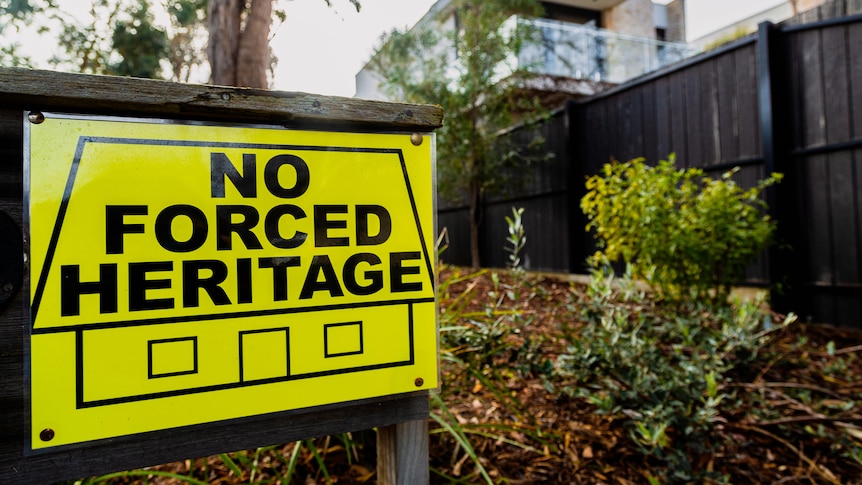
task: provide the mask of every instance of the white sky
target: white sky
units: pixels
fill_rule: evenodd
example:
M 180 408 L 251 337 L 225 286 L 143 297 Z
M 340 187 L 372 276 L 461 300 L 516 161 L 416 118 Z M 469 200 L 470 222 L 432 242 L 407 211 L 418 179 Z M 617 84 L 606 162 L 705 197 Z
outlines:
M 361 0 L 362 7 L 359 14 L 347 0 L 332 0 L 332 8 L 327 7 L 323 0 L 293 0 L 286 5 L 287 20 L 278 29 L 271 45 L 279 60 L 275 75 L 274 89 L 332 95 L 351 96 L 355 93 L 355 75 L 365 64 L 379 43 L 380 36 L 396 27 L 402 28 L 413 26 L 437 0 Z
M 355 93 L 355 74 L 366 62 L 378 44 L 381 35 L 395 27 L 410 27 L 426 13 L 435 0 L 361 0 L 362 8 L 358 14 L 348 0 L 331 0 L 332 7 L 327 7 L 324 0 L 291 0 L 285 4 L 287 19 L 276 31 L 272 46 L 278 61 L 273 89 L 285 91 L 298 91 L 328 95 L 351 96 Z M 785 0 L 687 0 L 687 33 L 689 41 L 719 28 L 736 19 L 745 18 L 780 3 Z M 59 0 L 61 4 L 81 6 L 90 4 L 88 0 Z M 50 49 L 50 43 L 28 40 L 24 42 Z M 655 0 L 660 4 L 669 0 Z
M 287 20 L 279 29 L 272 45 L 279 60 L 274 87 L 279 90 L 308 92 L 331 95 L 352 96 L 355 91 L 355 74 L 365 63 L 373 52 L 381 35 L 395 27 L 411 26 L 426 13 L 435 0 L 361 0 L 362 8 L 358 14 L 348 0 L 332 0 L 333 8 L 328 8 L 323 0 L 294 0 L 287 4 Z M 743 19 L 786 0 L 686 0 L 688 40 L 697 38 L 738 19 Z M 657 3 L 666 3 L 670 0 L 658 0 Z
M 696 39 L 738 20 L 744 19 L 758 13 L 782 3 L 787 3 L 786 0 L 686 0 L 687 36 L 689 41 Z

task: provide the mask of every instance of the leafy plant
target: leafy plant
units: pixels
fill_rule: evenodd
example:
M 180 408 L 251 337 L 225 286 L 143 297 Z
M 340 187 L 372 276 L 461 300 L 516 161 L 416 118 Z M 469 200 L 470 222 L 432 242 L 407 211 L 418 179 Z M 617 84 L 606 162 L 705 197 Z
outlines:
M 520 255 L 526 244 L 526 236 L 522 218 L 524 208 L 517 208 L 512 207 L 512 217 L 506 216 L 505 219 L 507 224 L 508 234 L 506 241 L 510 243 L 511 247 L 505 248 L 509 255 L 509 267 L 513 270 L 518 270 L 523 271 Z
M 588 191 L 581 201 L 581 207 L 589 219 L 587 229 L 593 229 L 600 250 L 591 258 L 594 264 L 621 260 L 630 265 L 633 277 L 650 281 L 662 296 L 677 300 L 690 297 L 698 300 L 711 299 L 713 303 L 725 302 L 732 284 L 737 283 L 747 267 L 770 242 L 775 224 L 764 211 L 766 205 L 760 197 L 763 190 L 781 180 L 781 174 L 774 174 L 745 191 L 732 180 L 735 170 L 724 173 L 720 179 L 708 178 L 702 170 L 694 168 L 679 170 L 674 168 L 675 158 L 672 153 L 668 160 L 661 161 L 654 167 L 648 166 L 642 158 L 623 163 L 617 162 L 605 165 L 601 174 L 590 177 L 586 183 Z
M 754 360 L 771 332 L 780 327 L 770 324 L 760 302 L 736 302 L 735 306 L 710 306 L 698 301 L 657 303 L 628 278 L 618 279 L 608 272 L 596 271 L 580 306 L 587 324 L 574 335 L 568 335 L 570 346 L 558 359 L 557 366 L 560 392 L 595 405 L 599 414 L 611 415 L 625 423 L 632 441 L 644 455 L 658 461 L 663 483 L 708 479 L 718 480 L 722 477 L 702 470 L 699 459 L 708 456 L 724 442 L 718 426 L 724 422 L 721 415 L 724 406 L 732 407 L 737 397 L 724 387 L 727 372 Z

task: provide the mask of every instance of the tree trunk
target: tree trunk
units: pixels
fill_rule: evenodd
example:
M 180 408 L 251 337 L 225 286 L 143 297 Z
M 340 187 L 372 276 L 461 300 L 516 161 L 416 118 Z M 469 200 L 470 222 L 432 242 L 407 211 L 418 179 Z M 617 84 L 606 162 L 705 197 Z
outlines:
M 240 33 L 241 18 L 244 2 L 240 0 L 209 0 L 207 14 L 209 37 L 207 51 L 211 68 L 211 82 L 214 84 L 232 86 L 236 85 L 236 65 Z
M 470 207 L 469 211 L 470 225 L 470 246 L 471 264 L 473 268 L 477 269 L 481 267 L 480 238 L 479 228 L 481 220 L 481 191 L 478 184 L 471 184 L 470 191 Z
M 243 16 L 246 5 L 245 0 L 209 0 L 207 13 L 208 17 L 209 42 L 207 51 L 211 67 L 211 83 L 221 85 L 267 88 L 266 74 L 269 63 L 268 36 L 271 24 L 272 0 L 252 0 L 243 26 Z
M 269 45 L 269 35 L 272 18 L 272 0 L 252 0 L 244 30 L 240 39 L 237 66 L 236 82 L 238 86 L 243 86 L 259 88 L 266 88 L 268 85 L 266 73 L 270 64 Z

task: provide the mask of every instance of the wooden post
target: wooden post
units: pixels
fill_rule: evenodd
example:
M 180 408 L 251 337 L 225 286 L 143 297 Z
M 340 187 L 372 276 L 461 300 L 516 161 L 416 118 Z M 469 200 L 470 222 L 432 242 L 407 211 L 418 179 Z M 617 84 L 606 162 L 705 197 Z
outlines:
M 772 307 L 779 312 L 787 313 L 791 310 L 805 314 L 809 298 L 799 292 L 802 280 L 798 255 L 803 247 L 798 237 L 803 232 L 800 226 L 801 216 L 797 211 L 796 176 L 797 169 L 796 161 L 790 157 L 789 148 L 792 144 L 789 135 L 791 129 L 788 125 L 792 115 L 789 111 L 785 83 L 786 72 L 781 30 L 770 22 L 763 22 L 758 26 L 757 41 L 758 97 L 759 117 L 761 136 L 761 148 L 764 164 L 764 177 L 768 177 L 777 172 L 783 173 L 785 177 L 781 183 L 766 189 L 765 198 L 770 214 L 777 224 L 776 237 L 781 244 L 773 244 L 767 251 L 768 280 L 772 290 L 770 300 Z
M 377 469 L 379 485 L 426 485 L 430 482 L 429 469 L 429 451 L 428 420 L 424 419 L 404 422 L 377 428 Z
M 564 155 L 571 161 L 568 167 L 568 176 L 566 184 L 566 191 L 568 200 L 569 222 L 569 273 L 576 274 L 585 272 L 585 261 L 589 255 L 588 251 L 589 241 L 593 238 L 584 230 L 588 221 L 580 206 L 581 200 L 586 193 L 585 180 L 589 174 L 584 153 L 584 125 L 582 121 L 583 107 L 571 99 L 566 102 L 564 116 L 567 129 L 567 137 Z

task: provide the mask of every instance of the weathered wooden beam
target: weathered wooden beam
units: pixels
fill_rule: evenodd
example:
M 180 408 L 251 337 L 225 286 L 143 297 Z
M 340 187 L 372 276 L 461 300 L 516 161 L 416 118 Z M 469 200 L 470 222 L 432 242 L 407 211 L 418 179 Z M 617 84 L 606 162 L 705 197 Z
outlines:
M 427 392 L 407 396 L 377 398 L 220 422 L 91 442 L 85 447 L 72 446 L 63 449 L 40 452 L 25 452 L 20 447 L 27 433 L 22 422 L 9 422 L 2 429 L 4 435 L 12 438 L 3 441 L 0 456 L 0 483 L 29 484 L 41 484 L 105 473 L 110 470 L 121 470 L 145 467 L 187 458 L 193 458 L 233 451 L 291 442 L 351 431 L 358 431 L 375 427 L 396 427 L 394 423 L 428 418 L 428 399 Z M 428 453 L 426 445 L 424 456 L 415 460 L 424 464 L 426 477 L 428 468 Z M 424 482 L 402 481 L 398 483 L 419 484 Z M 427 428 L 423 438 L 428 439 Z
M 377 428 L 377 459 L 378 485 L 427 485 L 430 479 L 429 468 L 429 446 L 428 419 L 413 420 Z
M 191 118 L 199 120 L 266 123 L 294 128 L 329 128 L 337 126 L 340 130 L 379 131 L 383 130 L 428 132 L 442 125 L 443 111 L 439 106 L 395 103 L 301 93 L 218 86 L 173 83 L 165 81 L 122 77 L 88 75 L 18 68 L 0 68 L 0 105 L 5 109 L 81 112 L 119 116 L 148 116 L 162 118 Z

